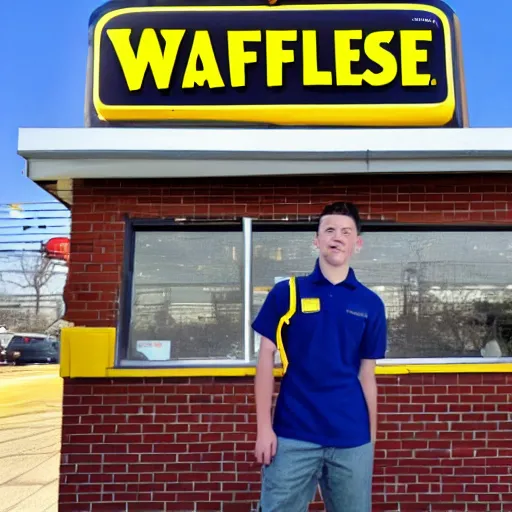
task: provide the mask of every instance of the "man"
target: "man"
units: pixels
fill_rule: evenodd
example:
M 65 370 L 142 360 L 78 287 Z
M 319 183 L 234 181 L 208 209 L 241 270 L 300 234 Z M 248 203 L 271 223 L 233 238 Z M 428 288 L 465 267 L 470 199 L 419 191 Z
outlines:
M 319 256 L 312 274 L 296 279 L 297 295 L 296 310 L 285 333 L 284 346 L 288 365 L 282 380 L 273 421 L 271 411 L 274 386 L 273 370 L 279 322 L 289 309 L 290 286 L 288 281 L 282 281 L 273 287 L 253 324 L 253 329 L 262 336 L 255 385 L 257 416 L 257 436 L 255 456 L 262 466 L 261 512 L 306 512 L 319 483 L 327 512 L 370 512 L 374 448 L 377 432 L 377 389 L 375 375 L 376 360 L 384 357 L 387 343 L 385 309 L 381 299 L 357 280 L 350 264 L 351 255 L 361 247 L 361 222 L 357 208 L 352 203 L 336 202 L 325 207 L 319 219 L 315 241 Z

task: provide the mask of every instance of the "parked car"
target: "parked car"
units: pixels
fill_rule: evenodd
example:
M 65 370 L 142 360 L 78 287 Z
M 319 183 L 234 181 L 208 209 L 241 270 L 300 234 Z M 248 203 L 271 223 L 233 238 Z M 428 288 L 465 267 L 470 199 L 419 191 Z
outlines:
M 7 347 L 5 358 L 7 363 L 18 365 L 27 364 L 59 364 L 59 343 L 56 339 L 44 334 L 24 333 L 18 333 L 12 337 Z

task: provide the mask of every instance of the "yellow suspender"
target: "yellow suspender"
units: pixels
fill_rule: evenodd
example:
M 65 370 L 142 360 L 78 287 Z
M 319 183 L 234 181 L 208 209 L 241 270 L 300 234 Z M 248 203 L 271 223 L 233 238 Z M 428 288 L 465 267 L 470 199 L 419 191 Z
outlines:
M 276 335 L 277 346 L 279 351 L 282 363 L 283 369 L 283 374 L 287 371 L 288 361 L 284 347 L 282 337 L 282 329 L 285 322 L 288 326 L 291 318 L 296 311 L 296 285 L 295 278 L 293 275 L 289 280 L 289 290 L 290 294 L 289 301 L 289 310 L 281 318 L 278 325 Z

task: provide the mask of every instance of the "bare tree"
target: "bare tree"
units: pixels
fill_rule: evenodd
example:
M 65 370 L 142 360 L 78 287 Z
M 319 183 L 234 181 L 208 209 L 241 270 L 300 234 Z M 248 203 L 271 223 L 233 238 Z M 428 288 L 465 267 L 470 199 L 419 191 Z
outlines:
M 22 289 L 29 289 L 34 291 L 35 307 L 35 316 L 39 315 L 41 304 L 41 298 L 44 288 L 56 273 L 55 269 L 56 265 L 55 261 L 49 259 L 42 255 L 27 257 L 24 253 L 20 259 L 20 271 L 14 272 L 5 272 L 12 277 L 7 279 L 3 276 L 1 276 L 2 283 L 10 284 Z M 12 276 L 19 276 L 19 280 L 14 280 Z

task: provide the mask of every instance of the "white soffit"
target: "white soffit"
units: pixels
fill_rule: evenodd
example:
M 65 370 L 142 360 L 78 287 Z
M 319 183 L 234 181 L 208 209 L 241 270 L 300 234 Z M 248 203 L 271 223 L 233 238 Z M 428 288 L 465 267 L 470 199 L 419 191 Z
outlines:
M 368 129 L 321 129 L 177 128 L 84 128 L 44 129 L 20 128 L 18 153 L 27 160 L 28 176 L 35 181 L 82 178 L 140 178 L 280 175 L 362 173 L 506 172 L 512 172 L 512 128 Z

